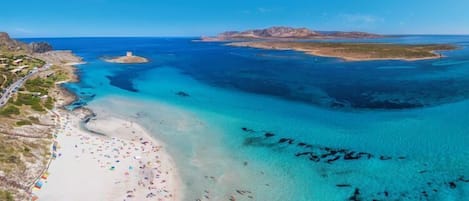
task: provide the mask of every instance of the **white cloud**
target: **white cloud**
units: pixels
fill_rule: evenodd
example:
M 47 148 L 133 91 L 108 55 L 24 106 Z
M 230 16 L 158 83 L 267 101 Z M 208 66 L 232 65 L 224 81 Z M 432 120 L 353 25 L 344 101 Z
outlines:
M 339 15 L 341 19 L 345 21 L 345 22 L 357 24 L 372 24 L 377 22 L 384 21 L 383 19 L 372 15 L 362 14 L 343 14 Z
M 260 8 L 254 8 L 250 10 L 242 10 L 241 13 L 246 14 L 265 14 L 269 13 L 274 12 L 274 9 L 262 7 L 258 7 Z
M 30 34 L 34 32 L 30 30 L 24 28 L 18 27 L 19 28 L 15 28 L 14 30 L 16 33 L 23 34 Z
M 251 14 L 251 11 L 249 10 L 244 10 L 242 11 L 241 12 L 241 13 L 246 14 Z
M 261 7 L 256 10 L 260 13 L 268 13 L 273 11 L 273 9 L 265 8 Z

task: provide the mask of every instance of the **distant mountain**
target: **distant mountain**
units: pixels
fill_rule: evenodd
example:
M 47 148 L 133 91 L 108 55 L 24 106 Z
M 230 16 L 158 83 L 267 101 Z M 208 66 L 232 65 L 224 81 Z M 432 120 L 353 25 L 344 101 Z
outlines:
M 50 51 L 52 50 L 52 46 L 49 44 L 45 42 L 35 42 L 28 44 L 12 39 L 6 32 L 0 32 L 0 50 L 15 51 L 25 51 L 35 53 L 41 53 L 45 52 Z
M 380 35 L 363 32 L 340 32 L 336 31 L 328 32 L 323 32 L 315 31 L 305 28 L 295 28 L 289 27 L 279 26 L 277 27 L 272 27 L 264 29 L 257 29 L 242 31 L 232 31 L 224 32 L 214 37 L 202 37 L 202 41 L 221 41 L 244 40 L 264 39 L 281 40 L 310 39 L 317 39 L 340 38 L 376 38 L 383 37 Z
M 329 34 L 325 34 L 328 36 L 342 38 L 377 38 L 384 37 L 381 35 L 364 32 L 343 32 L 337 31 L 335 32 L 330 32 Z

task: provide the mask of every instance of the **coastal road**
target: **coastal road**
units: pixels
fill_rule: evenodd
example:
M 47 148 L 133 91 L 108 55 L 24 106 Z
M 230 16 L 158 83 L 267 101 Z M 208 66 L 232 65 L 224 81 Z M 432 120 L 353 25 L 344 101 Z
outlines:
M 36 69 L 34 69 L 24 77 L 16 81 L 7 88 L 6 87 L 5 91 L 0 98 L 0 108 L 2 108 L 8 101 L 12 96 L 12 95 L 18 91 L 20 87 L 22 87 L 25 82 L 30 78 L 38 73 L 38 72 L 43 71 L 48 69 L 53 65 L 48 63 L 43 66 L 43 67 Z

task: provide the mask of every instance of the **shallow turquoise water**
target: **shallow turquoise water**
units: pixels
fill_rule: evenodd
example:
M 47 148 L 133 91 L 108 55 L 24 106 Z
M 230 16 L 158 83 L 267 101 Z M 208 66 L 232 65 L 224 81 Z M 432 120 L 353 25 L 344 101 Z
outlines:
M 167 144 L 169 152 L 174 156 L 185 185 L 185 200 L 197 200 L 209 192 L 211 200 L 227 200 L 232 195 L 238 200 L 293 200 L 297 201 L 372 200 L 468 200 L 469 158 L 469 100 L 469 52 L 467 48 L 469 37 L 439 36 L 410 36 L 401 38 L 385 39 L 384 42 L 424 43 L 431 42 L 458 44 L 462 49 L 445 53 L 446 59 L 413 62 L 391 61 L 361 62 L 344 62 L 337 59 L 314 57 L 290 51 L 272 51 L 226 47 L 219 43 L 199 44 L 187 39 L 137 38 L 103 38 L 49 39 L 57 47 L 74 50 L 89 63 L 79 67 L 80 83 L 66 85 L 81 97 L 75 106 L 87 105 L 98 112 L 108 112 L 140 122 L 156 136 Z M 122 54 L 127 48 L 153 60 L 147 65 L 122 65 L 103 63 L 99 56 Z M 188 93 L 188 98 L 176 94 L 181 91 Z

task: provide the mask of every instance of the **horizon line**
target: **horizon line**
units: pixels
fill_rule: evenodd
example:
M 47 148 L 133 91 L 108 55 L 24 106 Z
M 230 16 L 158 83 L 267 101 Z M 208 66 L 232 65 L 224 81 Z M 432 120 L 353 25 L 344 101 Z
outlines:
M 180 36 L 174 35 L 176 36 L 152 35 L 95 35 L 97 36 L 87 35 L 82 36 L 76 35 L 78 36 L 22 36 L 18 37 L 12 36 L 12 38 L 17 39 L 25 39 L 46 38 L 199 38 L 204 36 Z M 422 33 L 411 33 L 409 34 L 380 34 L 378 35 L 387 36 L 469 36 L 469 33 L 461 34 L 444 34 Z

